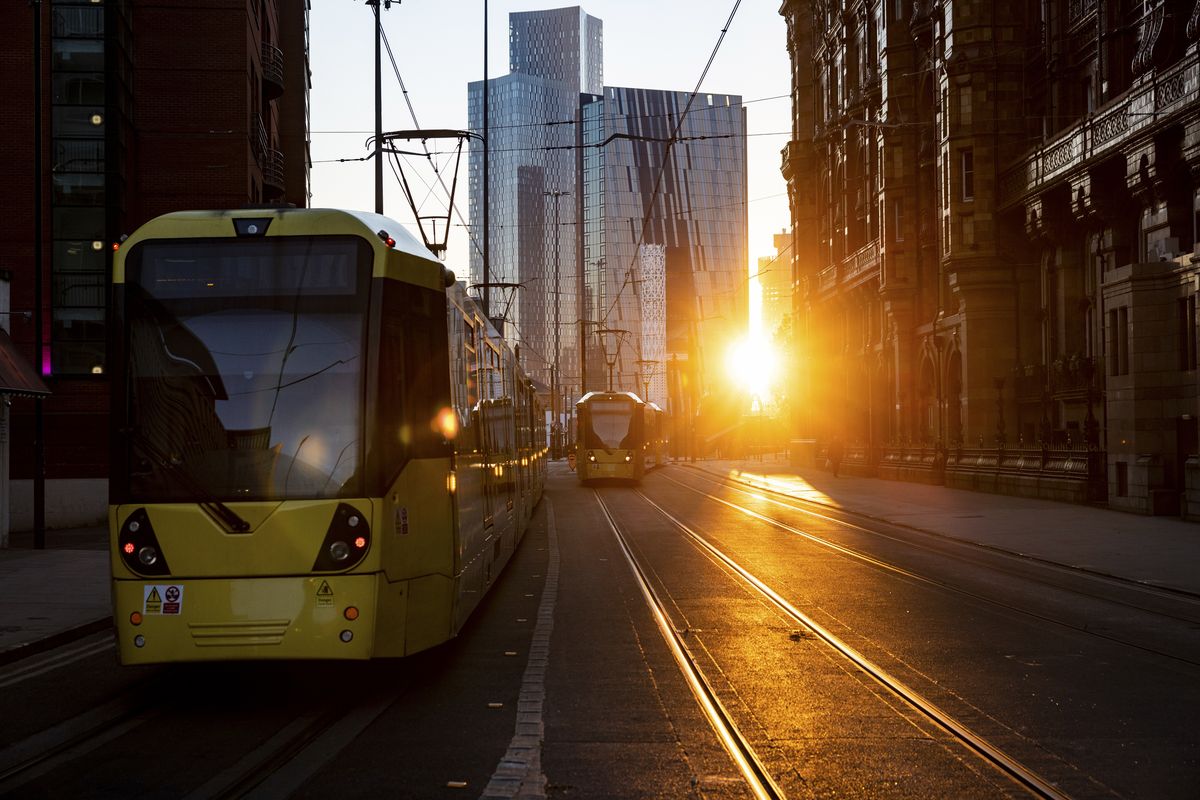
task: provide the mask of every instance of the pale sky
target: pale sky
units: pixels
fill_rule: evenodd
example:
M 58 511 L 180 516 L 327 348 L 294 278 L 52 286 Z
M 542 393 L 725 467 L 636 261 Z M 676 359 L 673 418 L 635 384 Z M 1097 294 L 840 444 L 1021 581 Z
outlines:
M 374 174 L 372 163 L 327 163 L 334 159 L 362 157 L 374 127 L 372 9 L 358 0 L 312 0 L 310 24 L 312 160 L 312 206 L 374 209 Z M 749 267 L 761 256 L 774 254 L 771 236 L 788 225 L 787 189 L 778 169 L 790 127 L 789 74 L 785 26 L 777 0 L 743 0 L 702 87 L 703 92 L 738 94 L 747 102 Z M 383 129 L 467 128 L 467 83 L 483 77 L 483 0 L 403 0 L 382 11 L 383 25 L 420 126 L 414 125 L 385 49 L 383 56 Z M 696 85 L 736 0 L 595 0 L 580 4 L 584 11 L 603 20 L 605 85 L 689 91 Z M 508 74 L 507 22 L 509 12 L 565 7 L 567 3 L 489 0 L 489 78 Z M 385 213 L 416 232 L 413 216 L 390 169 L 385 169 Z M 452 228 L 446 262 L 461 278 L 467 276 L 468 240 L 461 228 Z M 455 203 L 467 217 L 467 157 L 464 149 Z

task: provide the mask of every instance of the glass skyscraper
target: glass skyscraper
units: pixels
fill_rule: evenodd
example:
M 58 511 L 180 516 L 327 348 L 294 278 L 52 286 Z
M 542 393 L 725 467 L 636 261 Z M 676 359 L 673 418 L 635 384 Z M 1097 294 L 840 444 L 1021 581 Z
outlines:
M 578 269 L 577 226 L 579 195 L 576 185 L 576 121 L 581 93 L 598 93 L 602 87 L 602 22 L 577 7 L 509 14 L 510 74 L 489 82 L 490 251 L 488 284 L 514 284 L 521 288 L 488 288 L 490 314 L 504 319 L 505 336 L 520 345 L 522 361 L 532 374 L 550 385 L 552 364 L 557 364 L 557 380 L 566 410 L 581 393 L 578 348 Z M 473 284 L 483 283 L 482 237 L 483 229 L 482 145 L 473 140 L 469 157 L 469 203 L 473 239 L 470 267 Z M 482 133 L 483 82 L 468 84 L 468 114 L 470 129 Z
M 745 330 L 747 315 L 747 182 L 745 110 L 738 95 L 698 94 L 688 108 L 690 93 L 605 86 L 603 93 L 581 99 L 581 130 L 583 317 L 601 328 L 627 330 L 614 366 L 614 389 L 637 391 L 665 408 L 668 403 L 668 379 L 686 373 L 697 398 L 704 390 L 704 377 L 722 368 L 728 342 Z M 587 389 L 607 388 L 608 365 L 595 337 L 587 339 Z

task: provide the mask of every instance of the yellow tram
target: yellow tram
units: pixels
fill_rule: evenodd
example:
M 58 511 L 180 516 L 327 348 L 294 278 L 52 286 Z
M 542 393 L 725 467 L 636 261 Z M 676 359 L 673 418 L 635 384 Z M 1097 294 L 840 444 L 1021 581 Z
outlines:
M 640 482 L 645 471 L 644 454 L 644 402 L 636 395 L 629 392 L 589 392 L 577 402 L 577 475 L 582 485 L 597 480 L 614 480 Z
M 644 463 L 646 472 L 666 464 L 667 452 L 666 424 L 665 413 L 658 405 L 652 402 L 644 402 Z
M 510 558 L 528 525 L 544 485 L 546 448 L 534 437 L 543 414 L 533 388 L 509 348 L 453 276 L 398 223 L 380 215 L 336 210 L 283 209 L 173 213 L 148 222 L 121 245 L 114 266 L 113 461 L 109 511 L 114 614 L 123 663 L 248 659 L 359 659 L 408 655 L 453 637 Z

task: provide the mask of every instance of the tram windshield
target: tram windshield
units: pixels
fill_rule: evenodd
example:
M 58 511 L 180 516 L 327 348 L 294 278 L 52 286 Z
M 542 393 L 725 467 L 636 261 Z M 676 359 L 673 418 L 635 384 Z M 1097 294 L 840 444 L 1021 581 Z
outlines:
M 152 241 L 138 245 L 127 260 L 126 299 L 128 495 L 138 501 L 185 501 L 203 495 L 222 500 L 273 500 L 359 495 L 362 486 L 364 333 L 371 268 L 371 248 L 359 238 L 343 236 Z
M 633 402 L 624 400 L 590 400 L 587 405 L 589 428 L 586 432 L 585 447 L 609 449 L 628 448 L 635 445 L 632 441 L 634 410 Z

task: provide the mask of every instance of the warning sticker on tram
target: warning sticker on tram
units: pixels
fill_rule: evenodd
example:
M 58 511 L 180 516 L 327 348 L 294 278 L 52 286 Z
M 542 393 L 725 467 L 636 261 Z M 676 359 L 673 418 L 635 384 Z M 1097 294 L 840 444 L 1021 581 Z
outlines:
M 318 606 L 329 606 L 333 605 L 334 593 L 327 581 L 323 580 L 318 588 L 316 592 L 316 602 Z
M 183 592 L 183 587 L 179 585 L 143 585 L 144 594 L 143 615 L 180 615 L 182 610 Z

